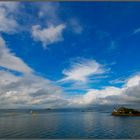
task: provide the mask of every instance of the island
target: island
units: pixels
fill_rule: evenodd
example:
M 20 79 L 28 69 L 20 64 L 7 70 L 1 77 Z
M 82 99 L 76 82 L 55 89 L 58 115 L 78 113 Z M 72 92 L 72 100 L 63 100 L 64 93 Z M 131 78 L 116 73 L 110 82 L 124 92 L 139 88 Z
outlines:
M 121 107 L 117 109 L 115 108 L 112 113 L 113 116 L 140 116 L 140 111 L 136 110 L 137 109 L 132 109 L 124 107 Z

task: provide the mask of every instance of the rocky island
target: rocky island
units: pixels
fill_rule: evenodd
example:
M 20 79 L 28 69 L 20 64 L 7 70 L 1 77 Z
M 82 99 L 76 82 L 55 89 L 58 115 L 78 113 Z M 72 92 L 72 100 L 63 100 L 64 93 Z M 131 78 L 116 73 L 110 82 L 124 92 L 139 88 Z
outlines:
M 132 109 L 123 107 L 119 107 L 121 108 L 115 109 L 114 110 L 112 113 L 113 116 L 140 116 L 140 111 L 136 110 L 137 109 Z

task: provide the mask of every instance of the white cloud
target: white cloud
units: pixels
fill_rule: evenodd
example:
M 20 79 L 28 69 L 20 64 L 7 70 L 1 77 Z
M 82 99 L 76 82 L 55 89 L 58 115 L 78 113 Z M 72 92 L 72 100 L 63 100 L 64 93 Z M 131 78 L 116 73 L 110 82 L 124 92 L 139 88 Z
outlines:
M 111 100 L 105 99 L 112 96 L 119 96 L 121 94 L 122 90 L 122 89 L 115 87 L 106 87 L 103 89 L 91 89 L 86 93 L 82 95 L 77 96 L 76 98 L 72 98 L 71 101 L 70 105 L 73 106 L 79 106 L 94 105 L 107 104 L 111 104 L 116 102 L 114 101 L 112 102 Z
M 105 73 L 107 71 L 102 67 L 104 66 L 100 64 L 94 60 L 90 59 L 81 59 L 80 61 L 72 63 L 71 67 L 69 69 L 65 69 L 63 72 L 63 74 L 66 76 L 61 80 L 59 81 L 74 81 L 87 82 L 90 76 L 96 75 L 100 75 Z
M 28 73 L 32 72 L 32 69 L 23 62 L 24 61 L 19 58 L 15 56 L 16 55 L 12 53 L 6 46 L 5 42 L 1 36 L 0 39 L 0 66 L 8 69 L 24 73 Z
M 40 25 L 36 25 L 32 26 L 32 37 L 33 37 L 35 41 L 41 41 L 43 44 L 44 48 L 45 48 L 50 44 L 64 40 L 63 39 L 63 38 L 62 34 L 65 27 L 65 26 L 64 24 L 60 24 L 56 26 L 51 25 L 47 28 L 43 28 L 42 30 Z
M 64 97 L 63 97 L 61 88 L 52 84 L 52 82 L 39 76 L 37 76 L 33 74 L 29 74 L 22 76 L 17 76 L 7 71 L 0 71 L 0 74 L 3 74 L 1 78 L 0 76 L 0 83 L 1 81 L 0 88 L 0 107 L 3 108 L 9 108 L 28 107 L 28 108 L 35 107 L 37 108 L 41 107 L 45 108 L 50 107 L 58 107 L 66 102 Z M 62 101 L 63 99 L 63 103 Z
M 0 82 L 1 84 L 0 85 L 1 89 L 2 87 L 7 85 L 11 83 L 12 82 L 16 82 L 18 79 L 18 77 L 16 77 L 7 71 L 1 70 L 0 71 L 0 76 L 1 74 Z
M 18 27 L 19 26 L 16 20 L 15 21 L 15 16 L 14 16 L 17 11 L 18 7 L 18 3 L 16 2 L 0 2 L 0 32 L 12 33 L 17 31 L 16 30 Z
M 136 75 L 132 77 L 129 79 L 128 80 L 125 85 L 127 88 L 137 86 L 140 84 L 140 74 Z
M 140 75 L 135 75 L 127 80 L 127 81 L 122 88 L 119 88 L 114 86 L 110 87 L 106 87 L 102 89 L 91 89 L 86 93 L 82 95 L 80 95 L 70 99 L 71 100 L 70 103 L 71 106 L 81 106 L 92 105 L 109 104 L 127 104 L 140 103 Z

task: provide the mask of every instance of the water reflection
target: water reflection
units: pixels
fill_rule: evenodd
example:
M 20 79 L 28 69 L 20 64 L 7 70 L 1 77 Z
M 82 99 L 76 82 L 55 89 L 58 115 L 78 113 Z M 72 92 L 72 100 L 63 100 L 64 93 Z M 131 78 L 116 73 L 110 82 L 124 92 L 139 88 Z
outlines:
M 6 116 L 5 116 L 1 114 L 0 119 L 0 138 L 140 138 L 140 118 L 138 117 L 114 117 L 109 114 L 110 113 L 90 112 L 48 112 L 46 113 L 39 113 L 35 115 L 32 115 L 28 113 L 24 113 L 16 115 Z

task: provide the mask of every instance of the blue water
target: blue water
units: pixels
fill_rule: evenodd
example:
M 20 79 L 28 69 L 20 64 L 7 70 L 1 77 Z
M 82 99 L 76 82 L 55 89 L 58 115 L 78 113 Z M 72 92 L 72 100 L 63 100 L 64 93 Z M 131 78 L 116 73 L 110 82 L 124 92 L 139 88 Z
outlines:
M 140 117 L 115 117 L 110 115 L 110 112 L 85 112 L 77 111 L 65 112 L 61 111 L 55 112 L 52 111 L 48 112 L 38 112 L 31 114 L 28 112 L 1 112 L 0 115 L 0 138 L 111 138 L 140 138 Z

